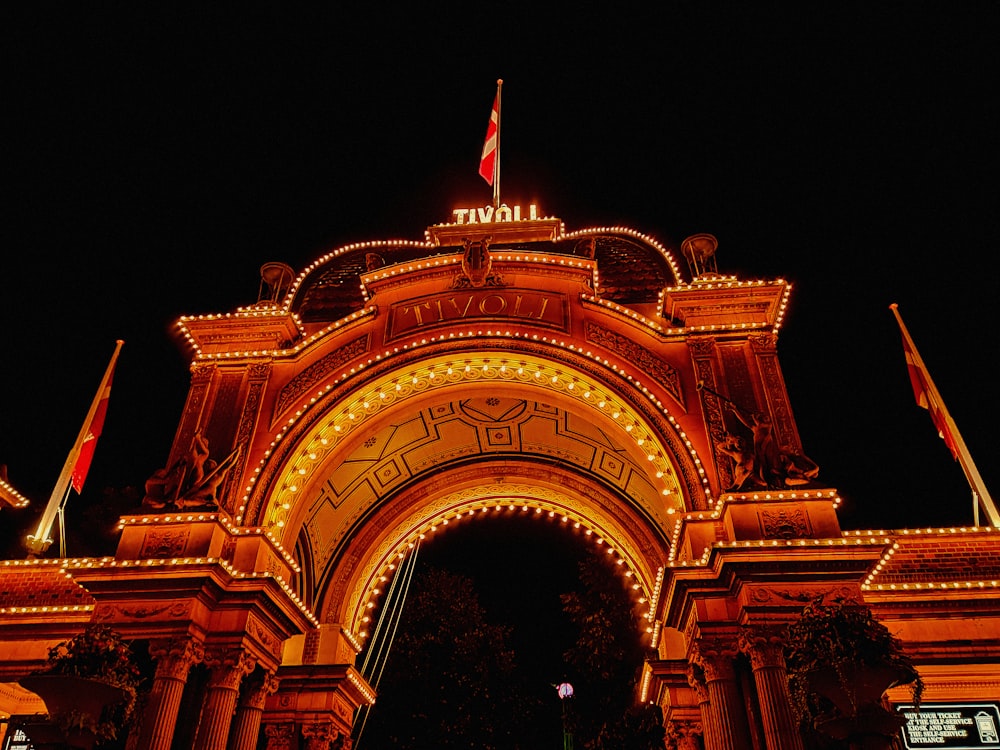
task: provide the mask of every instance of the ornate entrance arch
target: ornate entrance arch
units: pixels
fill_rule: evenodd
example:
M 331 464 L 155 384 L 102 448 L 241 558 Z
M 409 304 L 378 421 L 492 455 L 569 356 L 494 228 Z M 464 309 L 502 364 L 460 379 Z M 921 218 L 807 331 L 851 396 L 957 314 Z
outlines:
M 318 718 L 298 708 L 303 691 L 335 709 L 334 731 L 346 735 L 352 707 L 375 697 L 351 667 L 364 646 L 384 581 L 417 539 L 472 515 L 513 508 L 556 517 L 596 535 L 630 576 L 646 619 L 650 647 L 656 647 L 663 624 L 661 589 L 666 565 L 692 554 L 676 547 L 681 518 L 716 513 L 721 493 L 735 485 L 735 463 L 721 447 L 733 424 L 726 403 L 769 414 L 774 455 L 797 455 L 799 443 L 773 349 L 787 291 L 784 282 L 746 284 L 696 265 L 693 283 L 683 284 L 673 256 L 653 239 L 627 228 L 601 228 L 566 234 L 557 219 L 431 226 L 424 242 L 366 242 L 339 248 L 312 263 L 280 294 L 263 287 L 259 302 L 230 314 L 182 318 L 178 329 L 194 350 L 192 386 L 162 484 L 153 483 L 145 503 L 153 510 L 194 508 L 205 496 L 170 480 L 170 467 L 190 464 L 187 446 L 208 444 L 217 466 L 229 462 L 225 476 L 216 476 L 218 510 L 238 529 L 252 529 L 290 559 L 287 585 L 316 624 L 285 638 L 280 671 L 284 688 L 267 703 L 271 731 L 295 731 Z M 324 684 L 331 670 L 342 677 Z
M 700 234 L 683 245 L 691 276 L 685 281 L 671 253 L 652 238 L 625 227 L 602 227 L 566 234 L 559 219 L 513 220 L 536 212 L 505 212 L 508 221 L 435 225 L 423 240 L 350 244 L 326 254 L 297 275 L 281 263 L 263 267 L 258 302 L 229 313 L 183 317 L 177 331 L 192 351 L 190 390 L 166 464 L 148 481 L 141 511 L 121 519 L 122 535 L 115 558 L 64 562 L 91 603 L 64 626 L 69 631 L 86 618 L 108 623 L 133 640 L 147 642 L 158 666 L 139 746 L 166 750 L 177 743 L 181 704 L 202 706 L 192 747 L 250 750 L 263 730 L 270 749 L 348 746 L 354 712 L 377 697 L 354 664 L 365 649 L 386 581 L 416 541 L 474 517 L 513 512 L 546 516 L 596 537 L 632 581 L 650 652 L 641 687 L 642 699 L 659 702 L 677 736 L 703 735 L 707 749 L 744 747 L 749 727 L 736 696 L 755 680 L 762 732 L 775 739 L 794 736 L 772 630 L 799 609 L 804 597 L 830 590 L 860 592 L 859 579 L 881 556 L 885 538 L 842 540 L 835 513 L 837 493 L 817 483 L 817 468 L 803 454 L 775 349 L 790 286 L 783 281 L 746 281 L 716 273 L 714 237 Z M 17 632 L 41 655 L 45 645 L 25 627 Z M 776 595 L 772 582 L 787 574 L 787 591 Z

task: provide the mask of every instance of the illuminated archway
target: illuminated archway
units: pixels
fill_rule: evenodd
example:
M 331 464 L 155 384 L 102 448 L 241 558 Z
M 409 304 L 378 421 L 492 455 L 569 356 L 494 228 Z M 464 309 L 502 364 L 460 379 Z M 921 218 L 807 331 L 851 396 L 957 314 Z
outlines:
M 632 580 L 642 604 L 654 600 L 674 513 L 688 509 L 701 489 L 687 480 L 701 462 L 664 405 L 612 373 L 598 378 L 590 361 L 553 348 L 559 359 L 512 347 L 504 353 L 477 348 L 430 355 L 380 373 L 344 394 L 326 387 L 286 426 L 256 474 L 271 477 L 257 521 L 290 549 L 305 534 L 318 561 L 316 576 L 317 612 L 322 621 L 337 622 L 360 644 L 365 638 L 367 616 L 396 560 L 420 535 L 472 512 L 513 506 L 564 517 L 605 541 Z M 418 415 L 439 410 L 454 414 L 470 399 L 527 404 L 519 429 L 530 419 L 536 434 L 540 423 L 551 424 L 551 432 L 534 435 L 535 446 L 522 439 L 514 449 L 492 453 L 482 447 L 450 446 L 450 454 L 411 463 L 402 471 L 396 458 L 386 460 L 398 476 L 340 517 L 330 508 L 319 521 L 314 508 L 322 502 L 323 485 L 353 464 L 371 470 L 384 456 L 366 457 L 365 448 L 389 443 L 392 437 L 411 448 L 417 441 L 397 438 L 415 420 L 423 439 L 429 429 Z M 474 460 L 475 466 L 462 481 L 455 479 Z M 485 477 L 502 477 L 502 484 L 483 481 Z M 452 479 L 441 484 L 442 466 Z M 581 461 L 582 445 L 593 454 Z

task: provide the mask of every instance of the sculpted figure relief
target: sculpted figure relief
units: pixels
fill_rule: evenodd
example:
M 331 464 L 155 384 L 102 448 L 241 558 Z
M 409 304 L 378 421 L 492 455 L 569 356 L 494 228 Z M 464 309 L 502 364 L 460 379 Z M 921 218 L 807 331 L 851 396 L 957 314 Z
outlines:
M 725 491 L 740 491 L 763 486 L 755 471 L 754 453 L 747 447 L 746 442 L 742 437 L 727 433 L 726 439 L 717 444 L 718 451 L 732 458 L 733 464 L 733 482 Z
M 489 236 L 475 241 L 466 237 L 464 241 L 464 251 L 461 264 L 461 274 L 456 277 L 453 283 L 453 288 L 481 288 L 485 286 L 502 286 L 503 282 L 500 275 L 492 271 L 492 259 L 488 248 L 493 237 Z
M 733 402 L 729 401 L 727 405 L 741 423 L 745 425 L 751 431 L 753 438 L 753 455 L 756 478 L 762 482 L 764 486 L 773 488 L 782 486 L 780 452 L 774 439 L 771 420 L 767 414 L 760 412 L 748 414 L 739 409 Z
M 746 440 L 741 436 L 728 432 L 722 441 L 716 443 L 716 450 L 733 461 L 733 480 L 727 492 L 751 490 L 757 488 L 780 489 L 805 485 L 815 481 L 820 470 L 817 464 L 801 453 L 781 449 L 773 433 L 773 425 L 769 415 L 764 412 L 749 412 L 740 408 L 737 404 L 708 387 L 700 381 L 697 390 L 703 390 L 715 396 L 750 432 L 752 444 L 748 446 Z
M 207 440 L 199 430 L 194 436 L 188 453 L 168 468 L 158 469 L 147 481 L 145 486 L 146 492 L 142 505 L 157 509 L 168 507 L 180 508 L 217 507 L 219 502 L 217 494 L 230 469 L 234 466 L 239 454 L 239 447 L 220 462 L 211 459 Z

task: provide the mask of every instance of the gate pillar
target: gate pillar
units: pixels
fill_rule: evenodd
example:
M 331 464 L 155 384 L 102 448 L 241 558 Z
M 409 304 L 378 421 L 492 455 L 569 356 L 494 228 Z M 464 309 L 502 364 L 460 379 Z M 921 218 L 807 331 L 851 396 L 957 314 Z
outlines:
M 202 659 L 202 647 L 191 639 L 179 638 L 150 642 L 150 654 L 158 661 L 149 699 L 140 728 L 138 746 L 152 750 L 170 750 L 185 684 L 190 668 Z
M 802 750 L 803 746 L 798 728 L 790 707 L 782 640 L 778 629 L 750 628 L 741 635 L 741 648 L 749 656 L 761 711 L 761 718 L 767 749 L 772 750 Z
M 259 669 L 244 684 L 231 733 L 229 750 L 255 750 L 260 732 L 262 715 L 266 698 L 277 690 L 278 683 L 274 673 L 261 673 Z
M 735 659 L 739 653 L 735 639 L 721 638 L 699 639 L 697 646 L 697 658 L 703 670 L 707 687 L 712 724 L 717 733 L 712 739 L 715 746 L 709 746 L 706 750 L 750 750 L 749 731 L 736 677 Z
M 211 671 L 193 750 L 226 750 L 230 728 L 235 711 L 241 682 L 244 676 L 252 671 L 256 665 L 255 660 L 244 649 L 219 649 L 206 655 L 206 664 Z

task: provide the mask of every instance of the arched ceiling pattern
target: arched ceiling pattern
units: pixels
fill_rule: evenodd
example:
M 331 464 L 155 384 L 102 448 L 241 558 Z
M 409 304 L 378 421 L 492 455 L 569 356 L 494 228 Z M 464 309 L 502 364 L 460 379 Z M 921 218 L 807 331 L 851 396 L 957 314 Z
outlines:
M 371 432 L 376 415 L 393 413 L 391 425 L 409 424 L 409 429 L 425 430 L 434 420 L 432 411 L 418 422 L 398 418 L 400 408 L 413 415 L 430 403 L 461 403 L 461 391 L 485 387 L 499 395 L 511 390 L 515 399 L 519 391 L 544 392 L 546 399 L 564 405 L 560 413 L 564 429 L 569 414 L 579 413 L 602 425 L 604 436 L 615 435 L 608 450 L 634 455 L 633 466 L 643 466 L 642 476 L 669 514 L 685 508 L 675 459 L 636 408 L 586 375 L 536 357 L 506 357 L 493 352 L 485 354 L 467 352 L 458 357 L 432 358 L 370 382 L 336 404 L 313 407 L 323 409 L 322 417 L 313 423 L 307 435 L 299 439 L 292 457 L 284 464 L 260 523 L 287 543 L 288 523 L 311 499 L 299 500 L 327 478 L 326 458 L 333 456 L 344 462 L 344 443 L 350 441 L 348 452 L 360 462 L 369 465 L 374 459 L 360 452 L 357 443 L 359 432 L 368 446 L 360 445 L 360 450 L 375 450 L 378 442 Z M 569 451 L 571 430 L 552 442 L 565 444 Z M 554 437 L 559 418 L 552 414 L 547 418 Z M 540 414 L 533 411 L 535 427 L 543 423 Z M 483 417 L 493 408 L 481 400 Z M 444 406 L 446 413 L 463 412 Z M 548 450 L 537 446 L 540 455 Z M 544 403 L 536 394 L 533 401 Z M 447 397 L 437 394 L 449 390 Z M 389 475 L 382 484 L 392 482 Z M 631 477 L 632 488 L 638 480 Z M 576 448 L 583 444 L 577 437 Z M 445 444 L 437 442 L 437 451 Z M 463 422 L 453 419 L 453 426 Z M 611 475 L 610 465 L 604 473 Z
M 535 355 L 464 351 L 460 355 L 432 357 L 376 378 L 332 404 L 318 398 L 311 408 L 319 411 L 308 430 L 287 447 L 278 479 L 273 483 L 260 521 L 289 548 L 298 540 L 309 545 L 313 580 L 318 591 L 340 586 L 332 597 L 343 604 L 338 616 L 363 631 L 363 620 L 380 577 L 389 570 L 395 557 L 421 534 L 461 512 L 485 512 L 483 508 L 519 504 L 536 512 L 557 514 L 604 537 L 636 579 L 642 597 L 651 598 L 674 512 L 684 510 L 686 488 L 678 477 L 677 457 L 636 406 L 585 372 Z M 443 467 L 467 464 L 476 460 L 476 491 L 459 502 L 439 486 L 434 498 L 423 496 L 416 512 L 392 518 L 390 532 L 376 534 L 362 551 L 347 552 L 360 528 L 372 529 L 371 514 L 388 499 L 413 486 L 428 486 Z M 500 484 L 510 472 L 507 463 L 517 460 L 543 467 L 530 484 L 544 488 L 543 475 L 564 476 L 575 474 L 601 487 L 601 491 L 567 493 L 557 502 L 548 490 L 483 492 L 482 486 Z M 614 518 L 593 499 L 602 492 L 608 499 L 602 502 L 629 506 L 633 519 Z M 660 536 L 660 543 L 637 542 L 636 518 Z M 345 578 L 343 559 L 368 561 Z M 682 432 L 672 438 L 676 446 L 685 444 Z
M 401 408 L 391 412 L 376 431 L 363 430 L 359 439 L 331 466 L 318 469 L 322 478 L 310 487 L 310 495 L 301 506 L 307 510 L 302 524 L 307 528 L 316 565 L 322 567 L 335 552 L 350 529 L 335 522 L 342 507 L 366 508 L 395 493 L 399 488 L 426 473 L 457 463 L 490 459 L 492 474 L 503 475 L 502 461 L 531 459 L 544 465 L 564 464 L 594 476 L 661 523 L 665 518 L 663 510 L 675 510 L 669 499 L 662 500 L 645 467 L 636 460 L 634 448 L 623 441 L 629 437 L 616 434 L 586 413 L 568 410 L 556 404 L 492 394 L 478 387 L 464 398 L 434 402 L 419 409 Z

